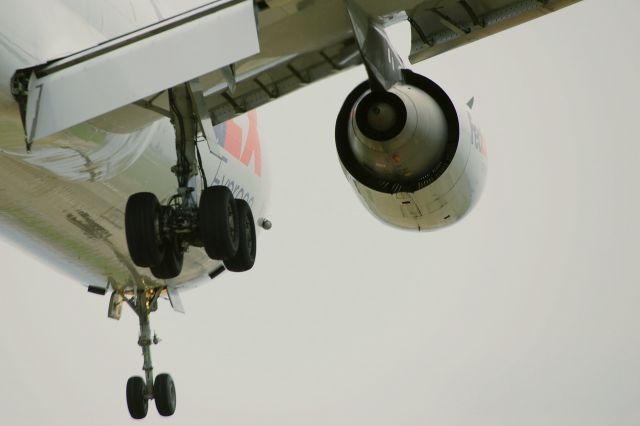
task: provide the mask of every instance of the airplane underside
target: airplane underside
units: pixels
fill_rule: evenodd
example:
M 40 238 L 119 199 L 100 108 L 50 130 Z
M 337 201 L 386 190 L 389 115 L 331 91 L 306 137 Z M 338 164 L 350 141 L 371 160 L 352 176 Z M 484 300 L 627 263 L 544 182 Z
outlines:
M 271 223 L 264 218 L 266 166 L 261 163 L 254 109 L 312 82 L 363 63 L 369 78 L 347 95 L 335 126 L 336 148 L 345 176 L 366 209 L 382 221 L 398 228 L 425 231 L 449 226 L 466 216 L 480 198 L 486 173 L 486 145 L 467 105 L 456 105 L 434 81 L 409 71 L 386 35 L 385 26 L 407 19 L 412 25 L 412 59 L 419 60 L 569 5 L 575 1 L 437 1 L 403 0 L 398 2 L 342 0 L 314 1 L 274 0 L 249 1 L 225 0 L 211 3 L 46 64 L 26 64 L 13 74 L 11 90 L 16 104 L 0 97 L 0 168 L 4 186 L 2 218 L 7 227 L 18 228 L 26 236 L 16 236 L 36 254 L 70 266 L 67 272 L 83 280 L 92 292 L 106 294 L 110 290 L 109 316 L 118 320 L 123 306 L 130 306 L 139 319 L 144 376 L 132 376 L 127 383 L 126 396 L 131 417 L 144 418 L 152 398 L 161 416 L 172 416 L 176 407 L 175 385 L 169 374 L 153 375 L 150 346 L 158 341 L 150 332 L 149 315 L 157 309 L 158 297 L 168 297 L 175 309 L 180 310 L 179 290 L 200 284 L 226 270 L 241 272 L 251 269 L 256 256 L 256 227 L 269 228 Z M 220 55 L 190 55 L 188 48 L 203 45 L 203 37 L 216 41 Z M 91 89 L 108 77 L 118 83 L 98 97 Z M 195 68 L 176 67 L 171 63 L 182 57 Z M 226 26 L 226 33 L 216 34 L 215 23 Z

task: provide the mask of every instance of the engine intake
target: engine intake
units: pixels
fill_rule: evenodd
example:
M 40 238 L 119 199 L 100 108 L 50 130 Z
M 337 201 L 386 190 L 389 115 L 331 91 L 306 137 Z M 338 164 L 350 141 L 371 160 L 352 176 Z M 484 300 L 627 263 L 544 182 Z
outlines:
M 387 92 L 370 92 L 358 101 L 355 108 L 355 117 L 348 129 L 349 145 L 358 163 L 369 172 L 395 183 L 409 183 L 418 179 L 425 175 L 443 159 L 447 141 L 447 124 L 445 116 L 437 102 L 426 93 L 411 86 L 402 84 L 394 86 Z
M 443 90 L 431 80 L 407 70 L 403 70 L 404 83 L 395 84 L 389 91 L 371 91 L 368 82 L 362 83 L 349 94 L 338 115 L 335 133 L 337 150 L 345 174 L 367 208 L 376 216 L 386 222 L 403 228 L 423 230 L 436 228 L 452 223 L 464 215 L 476 202 L 483 185 L 486 170 L 484 144 L 467 108 L 457 108 Z

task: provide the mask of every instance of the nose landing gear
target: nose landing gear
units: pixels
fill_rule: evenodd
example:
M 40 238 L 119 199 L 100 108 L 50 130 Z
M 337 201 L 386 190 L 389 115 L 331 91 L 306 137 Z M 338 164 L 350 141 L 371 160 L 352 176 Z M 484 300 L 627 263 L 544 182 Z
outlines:
M 142 349 L 144 361 L 143 366 L 145 377 L 135 376 L 129 378 L 126 387 L 126 396 L 129 413 L 135 419 L 141 419 L 147 416 L 148 408 L 148 400 L 154 399 L 159 414 L 163 416 L 172 416 L 176 409 L 176 391 L 174 382 L 170 375 L 165 373 L 159 374 L 154 380 L 150 346 L 159 342 L 157 336 L 151 336 L 149 313 L 157 309 L 157 300 L 161 290 L 147 290 L 141 289 L 136 291 L 136 296 L 131 299 L 124 299 L 129 304 L 139 317 L 140 335 L 138 342 Z

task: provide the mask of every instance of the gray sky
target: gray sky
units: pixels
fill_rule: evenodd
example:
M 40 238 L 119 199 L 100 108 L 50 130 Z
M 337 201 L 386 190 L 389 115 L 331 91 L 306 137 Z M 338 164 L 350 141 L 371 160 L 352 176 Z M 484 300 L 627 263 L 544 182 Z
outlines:
M 409 233 L 384 226 L 366 212 L 342 175 L 333 143 L 334 119 L 346 94 L 365 77 L 360 69 L 312 86 L 266 108 L 260 114 L 263 143 L 271 164 L 273 230 L 260 235 L 258 261 L 252 272 L 224 277 L 183 295 L 187 315 L 175 314 L 165 302 L 152 317 L 152 326 L 164 340 L 153 352 L 156 372 L 170 371 L 178 387 L 178 410 L 172 419 L 162 419 L 151 406 L 145 424 L 250 426 L 349 425 L 637 425 L 640 421 L 640 290 L 636 256 L 640 232 L 637 185 L 640 150 L 636 124 L 640 89 L 640 51 L 637 46 L 638 2 L 585 0 L 581 4 L 413 67 L 436 81 L 459 103 L 476 96 L 475 116 L 489 145 L 489 176 L 484 196 L 472 214 L 456 226 L 433 233 Z M 0 332 L 0 423 L 8 425 L 107 425 L 129 423 L 124 391 L 127 377 L 141 373 L 142 358 L 137 345 L 137 319 L 126 310 L 120 323 L 106 318 L 107 298 L 88 294 L 85 288 L 0 239 L 4 270 Z

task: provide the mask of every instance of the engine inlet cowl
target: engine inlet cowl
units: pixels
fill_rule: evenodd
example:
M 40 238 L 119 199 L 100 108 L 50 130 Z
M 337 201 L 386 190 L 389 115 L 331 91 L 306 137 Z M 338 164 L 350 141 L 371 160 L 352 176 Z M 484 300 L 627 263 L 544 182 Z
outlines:
M 444 113 L 438 104 L 430 95 L 410 85 L 398 84 L 386 92 L 367 92 L 358 101 L 354 107 L 348 133 L 349 144 L 357 162 L 371 173 L 391 182 L 409 182 L 417 180 L 440 162 L 443 158 L 448 138 L 447 123 Z
M 336 119 L 335 138 L 339 159 L 347 180 L 365 207 L 376 217 L 386 223 L 396 227 L 421 231 L 434 230 L 451 225 L 465 216 L 478 201 L 483 187 L 486 174 L 486 149 L 479 130 L 473 121 L 469 106 L 454 105 L 444 90 L 428 78 L 403 69 L 403 81 L 386 91 L 372 91 L 368 82 L 363 82 L 348 95 Z

